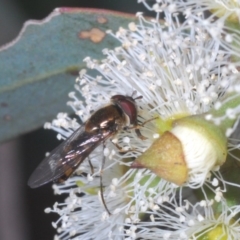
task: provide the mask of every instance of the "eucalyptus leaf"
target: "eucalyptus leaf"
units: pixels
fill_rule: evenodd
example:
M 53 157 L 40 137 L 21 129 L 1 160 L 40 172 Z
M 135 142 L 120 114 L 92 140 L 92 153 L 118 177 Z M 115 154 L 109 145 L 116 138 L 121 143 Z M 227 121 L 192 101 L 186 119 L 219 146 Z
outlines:
M 107 48 L 113 48 L 121 44 L 115 39 L 107 34 L 105 30 L 117 31 L 120 26 L 125 27 L 131 22 L 136 20 L 135 16 L 118 12 L 102 10 L 70 8 L 58 8 L 45 19 L 41 21 L 30 21 L 26 22 L 18 37 L 12 42 L 4 46 L 0 50 L 0 142 L 12 138 L 41 126 L 46 122 L 54 118 L 58 112 L 66 112 L 71 113 L 71 108 L 66 105 L 68 99 L 68 93 L 73 90 L 74 83 L 79 71 L 86 66 L 82 60 L 87 56 L 96 59 L 103 59 L 102 49 Z

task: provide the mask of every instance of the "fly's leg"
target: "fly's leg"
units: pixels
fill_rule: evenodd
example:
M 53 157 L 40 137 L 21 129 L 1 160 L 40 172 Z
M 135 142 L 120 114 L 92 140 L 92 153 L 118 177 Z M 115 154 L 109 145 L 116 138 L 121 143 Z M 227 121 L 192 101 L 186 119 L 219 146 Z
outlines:
M 152 118 L 140 124 L 136 124 L 132 127 L 126 127 L 125 131 L 126 130 L 131 129 L 135 129 L 135 133 L 137 134 L 138 138 L 140 138 L 142 140 L 146 140 L 147 138 L 141 134 L 140 130 L 139 130 L 142 126 L 143 128 L 145 124 L 149 122 L 158 118 L 159 117 L 156 117 Z M 139 96 L 135 98 L 134 99 L 134 100 L 138 99 L 142 99 L 143 97 L 144 96 Z M 134 92 L 133 90 L 132 97 L 137 93 L 136 89 Z
M 91 174 L 93 175 L 94 173 L 94 168 L 91 162 L 90 158 L 88 158 L 89 165 L 91 170 Z
M 145 124 L 156 119 L 158 119 L 158 117 L 154 117 L 152 118 L 147 120 L 142 123 L 137 125 L 136 128 L 139 128 L 144 127 Z
M 135 132 L 137 134 L 138 138 L 140 138 L 141 140 L 145 140 L 148 138 L 144 136 L 143 136 L 140 131 L 138 127 L 137 129 L 136 127 Z
M 126 150 L 125 150 L 116 143 L 111 140 L 112 144 L 115 145 L 116 148 L 118 149 L 119 153 L 124 154 L 130 152 L 138 152 L 142 154 L 143 152 L 140 151 L 134 148 Z
M 144 127 L 145 124 L 158 118 L 159 117 L 155 117 L 150 119 L 149 119 L 140 124 L 133 125 L 132 127 L 125 127 L 124 130 L 136 129 L 135 130 L 136 135 L 137 133 L 138 138 L 140 138 L 142 140 L 146 140 L 147 138 L 141 134 L 140 129 L 140 128 Z
M 105 157 L 103 154 L 103 156 L 100 172 L 100 193 L 101 199 L 105 209 L 110 216 L 111 214 L 111 213 L 107 207 L 104 197 L 103 192 L 104 191 L 103 186 L 103 170 L 105 163 Z M 105 143 L 103 143 L 103 153 L 105 148 Z

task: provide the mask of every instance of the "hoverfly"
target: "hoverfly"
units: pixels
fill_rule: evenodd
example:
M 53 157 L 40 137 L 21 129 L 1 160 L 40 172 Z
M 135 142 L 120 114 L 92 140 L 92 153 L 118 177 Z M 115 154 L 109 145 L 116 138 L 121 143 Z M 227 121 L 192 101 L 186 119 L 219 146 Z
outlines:
M 49 182 L 53 181 L 59 183 L 61 183 L 68 179 L 78 167 L 89 155 L 95 148 L 108 139 L 113 137 L 120 129 L 126 129 L 130 127 L 135 128 L 135 131 L 138 137 L 144 140 L 145 138 L 140 132 L 137 117 L 137 108 L 135 100 L 142 98 L 141 96 L 134 99 L 133 97 L 121 95 L 115 95 L 111 97 L 111 103 L 107 106 L 101 108 L 92 114 L 89 119 L 68 138 L 52 151 L 39 165 L 32 174 L 27 184 L 32 188 L 36 188 Z

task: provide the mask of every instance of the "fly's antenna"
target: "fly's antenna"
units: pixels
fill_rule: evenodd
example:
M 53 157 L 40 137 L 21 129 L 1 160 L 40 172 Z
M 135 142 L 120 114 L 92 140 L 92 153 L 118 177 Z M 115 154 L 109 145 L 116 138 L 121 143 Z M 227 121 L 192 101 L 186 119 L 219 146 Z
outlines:
M 141 99 L 144 97 L 141 95 L 136 97 L 135 96 L 134 100 Z
M 134 96 L 135 94 L 136 96 L 137 92 L 135 89 L 132 93 L 131 97 L 133 98 Z
M 134 90 L 131 96 L 133 99 L 133 100 L 142 99 L 144 97 L 142 96 L 141 95 L 134 98 L 134 94 L 135 95 L 138 93 L 136 92 L 138 91 Z

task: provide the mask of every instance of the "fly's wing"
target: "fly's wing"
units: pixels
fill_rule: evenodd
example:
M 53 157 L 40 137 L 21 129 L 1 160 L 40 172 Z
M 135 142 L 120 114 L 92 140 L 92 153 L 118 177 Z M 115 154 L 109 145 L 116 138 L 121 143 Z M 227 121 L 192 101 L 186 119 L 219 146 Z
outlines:
M 42 161 L 32 174 L 28 182 L 28 184 L 31 188 L 35 188 L 45 184 L 51 181 L 61 182 L 67 179 L 82 162 L 103 140 L 101 134 L 92 134 L 85 132 L 85 126 L 82 126 L 71 135 L 68 139 L 63 142 L 56 148 Z M 105 137 L 105 140 L 108 136 L 108 133 Z M 109 134 L 110 137 L 110 131 Z

